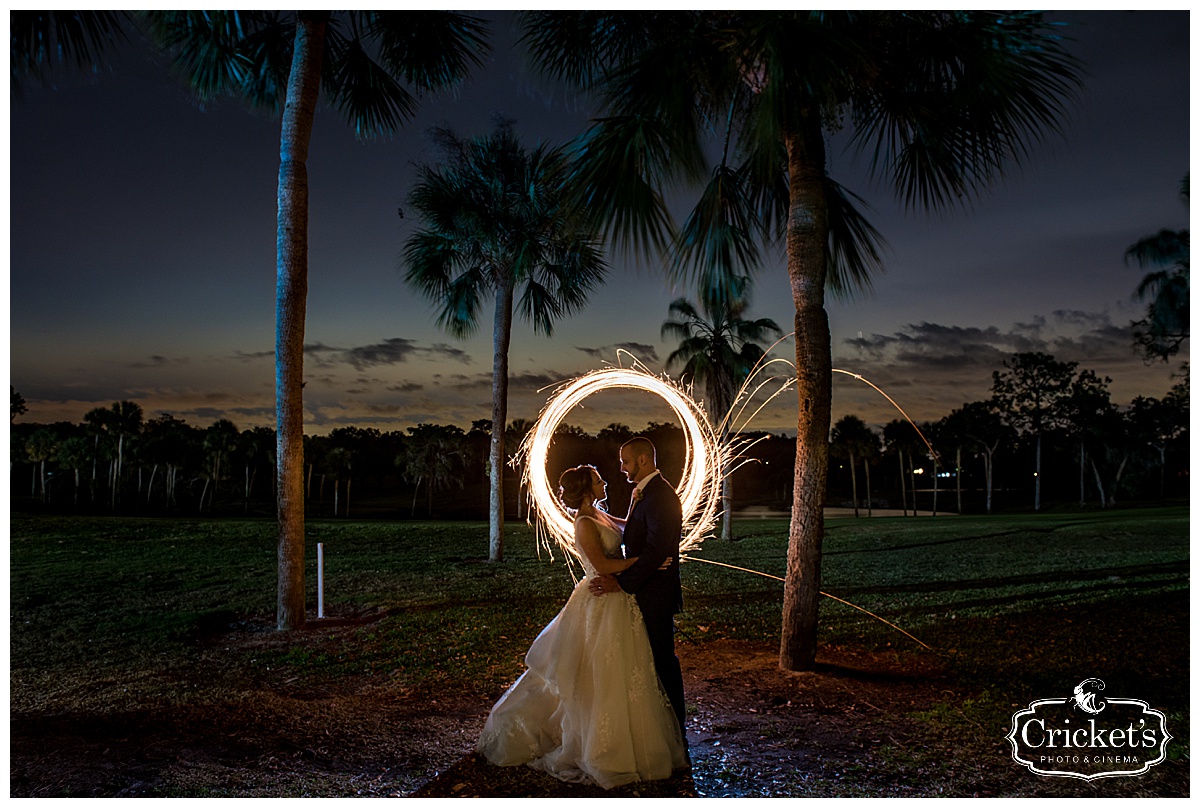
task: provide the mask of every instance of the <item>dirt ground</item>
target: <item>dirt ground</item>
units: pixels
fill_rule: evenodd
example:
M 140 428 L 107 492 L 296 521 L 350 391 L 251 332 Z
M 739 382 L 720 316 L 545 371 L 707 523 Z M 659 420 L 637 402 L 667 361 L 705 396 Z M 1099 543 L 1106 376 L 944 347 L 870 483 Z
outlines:
M 23 710 L 15 697 L 11 719 L 10 796 L 415 796 L 419 797 L 528 796 L 1077 796 L 1188 795 L 1188 763 L 1166 762 L 1142 777 L 1088 784 L 1073 780 L 1037 778 L 1011 761 L 1001 727 L 982 729 L 971 738 L 948 737 L 916 715 L 937 703 L 967 698 L 931 655 L 927 664 L 908 662 L 902 670 L 891 659 L 826 648 L 815 672 L 780 672 L 774 646 L 728 641 L 679 645 L 688 701 L 688 737 L 693 769 L 666 781 L 634 784 L 611 791 L 566 784 L 525 767 L 499 769 L 477 760 L 471 751 L 490 707 L 499 694 L 435 688 L 422 692 L 407 690 L 383 676 L 348 678 L 326 686 L 308 688 L 265 672 L 259 679 L 230 689 L 219 650 L 232 644 L 268 646 L 282 641 L 271 631 L 236 631 L 214 639 L 186 678 L 213 683 L 194 697 L 137 709 Z

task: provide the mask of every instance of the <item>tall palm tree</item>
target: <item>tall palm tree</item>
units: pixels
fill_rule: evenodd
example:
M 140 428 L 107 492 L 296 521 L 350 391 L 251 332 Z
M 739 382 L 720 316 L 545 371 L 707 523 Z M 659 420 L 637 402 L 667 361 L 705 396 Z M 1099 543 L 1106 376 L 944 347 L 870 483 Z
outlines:
M 1060 127 L 1061 106 L 1078 85 L 1077 67 L 1041 14 L 1029 12 L 536 12 L 526 16 L 524 39 L 542 70 L 599 93 L 605 109 L 577 148 L 577 173 L 584 181 L 589 209 L 604 220 L 616 241 L 648 253 L 671 242 L 670 216 L 663 193 L 680 180 L 707 185 L 677 247 L 675 265 L 715 287 L 757 265 L 757 241 L 782 237 L 796 316 L 797 448 L 780 655 L 781 668 L 796 670 L 812 667 L 815 655 L 832 375 L 830 333 L 824 304 L 827 285 L 842 290 L 864 283 L 878 261 L 871 230 L 848 196 L 826 173 L 826 139 L 832 130 L 848 131 L 852 143 L 910 207 L 943 208 L 963 203 L 986 189 L 1004 166 L 1028 155 L 1030 142 Z M 706 148 L 737 157 L 708 171 Z
M 490 453 L 489 560 L 503 561 L 505 443 L 509 373 L 509 351 L 514 309 L 538 331 L 551 336 L 556 319 L 579 310 L 587 303 L 588 292 L 600 283 L 607 271 L 592 230 L 584 225 L 570 201 L 565 162 L 559 150 L 539 146 L 529 152 L 520 144 L 509 121 L 500 120 L 492 134 L 464 142 L 447 129 L 434 132 L 447 157 L 441 166 L 423 165 L 408 203 L 419 212 L 424 227 L 404 242 L 405 280 L 440 306 L 438 323 L 456 337 L 466 337 L 478 327 L 480 308 L 487 296 L 494 297 L 492 417 Z
M 482 21 L 454 12 L 345 12 L 336 16 L 327 11 L 207 12 L 143 12 L 160 44 L 176 53 L 172 67 L 184 76 L 202 99 L 235 94 L 256 107 L 282 112 L 277 222 L 276 361 L 278 568 L 277 626 L 281 631 L 304 626 L 303 354 L 307 283 L 308 198 L 307 157 L 316 107 L 322 87 L 361 137 L 393 131 L 414 114 L 418 101 L 412 92 L 439 88 L 460 80 L 486 49 Z
M 748 304 L 748 278 L 743 277 L 735 280 L 733 294 L 702 294 L 699 308 L 686 298 L 678 298 L 669 305 L 670 319 L 662 325 L 661 336 L 680 339 L 679 347 L 667 357 L 666 368 L 680 367 L 680 378 L 703 385 L 714 423 L 718 426 L 721 443 L 728 443 L 731 424 L 727 420 L 737 391 L 764 354 L 763 347 L 757 343 L 771 334 L 782 335 L 782 330 L 772 319 L 747 320 L 742 317 Z M 732 519 L 732 477 L 727 468 L 722 478 L 722 540 L 733 540 Z
M 1165 360 L 1178 353 L 1190 330 L 1190 228 L 1177 231 L 1164 229 L 1153 235 L 1141 239 L 1125 251 L 1126 262 L 1134 262 L 1142 269 L 1154 266 L 1162 268 L 1146 274 L 1137 288 L 1136 295 L 1139 300 L 1149 300 L 1146 318 L 1133 323 L 1135 330 L 1135 342 L 1148 360 L 1160 359 Z M 1189 200 L 1189 175 L 1182 180 L 1181 196 L 1185 205 Z

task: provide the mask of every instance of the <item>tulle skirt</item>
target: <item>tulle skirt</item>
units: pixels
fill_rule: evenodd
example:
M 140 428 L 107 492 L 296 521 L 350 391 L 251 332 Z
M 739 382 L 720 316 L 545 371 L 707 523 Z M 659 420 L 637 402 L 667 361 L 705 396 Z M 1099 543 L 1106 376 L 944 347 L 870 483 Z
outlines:
M 570 782 L 594 782 L 606 789 L 633 781 L 667 779 L 686 759 L 677 719 L 658 681 L 642 615 L 633 596 L 619 591 L 598 597 L 588 593 L 586 576 L 575 588 L 563 609 L 543 630 L 526 654 L 527 669 L 493 707 L 476 748 L 492 764 L 504 766 L 527 764 Z

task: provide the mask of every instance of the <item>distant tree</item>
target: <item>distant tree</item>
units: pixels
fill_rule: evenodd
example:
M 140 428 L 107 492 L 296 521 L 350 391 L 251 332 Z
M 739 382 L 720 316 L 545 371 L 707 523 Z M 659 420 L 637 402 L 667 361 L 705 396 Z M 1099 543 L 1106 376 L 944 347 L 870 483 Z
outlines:
M 1061 402 L 1069 395 L 1077 362 L 1059 362 L 1049 355 L 1041 352 L 1015 353 L 1011 359 L 1004 362 L 1005 372 L 993 371 L 992 395 L 995 407 L 1019 433 L 1032 438 L 1035 444 L 1034 510 L 1040 510 L 1041 498 L 1042 445 L 1044 432 L 1062 424 Z
M 748 305 L 749 278 L 739 276 L 725 295 L 702 291 L 699 308 L 685 297 L 676 298 L 669 306 L 670 318 L 661 326 L 661 336 L 679 339 L 678 347 L 666 358 L 667 369 L 679 367 L 681 379 L 703 386 L 713 424 L 723 445 L 728 444 L 731 425 L 728 418 L 736 393 L 764 354 L 764 347 L 758 343 L 773 335 L 782 335 L 782 330 L 773 320 L 766 318 L 749 320 L 742 317 Z M 732 468 L 726 467 L 722 476 L 722 540 L 734 540 L 732 524 L 733 492 Z
M 177 505 L 177 489 L 180 473 L 186 466 L 201 440 L 197 429 L 169 414 L 164 414 L 146 422 L 143 432 L 147 447 L 147 456 L 153 467 L 147 494 L 148 504 L 153 496 L 153 482 L 159 466 L 164 468 L 164 483 L 163 504 L 168 508 Z
M 200 498 L 199 509 L 203 512 L 204 498 L 211 481 L 212 493 L 209 499 L 209 509 L 211 513 L 220 482 L 223 463 L 236 452 L 240 432 L 234 424 L 227 419 L 219 419 L 204 431 L 203 444 L 206 462 L 205 473 L 205 486 Z
M 904 419 L 895 419 L 884 426 L 883 437 L 887 451 L 895 453 L 898 457 L 902 508 L 906 516 L 908 506 L 906 496 L 906 476 L 909 482 L 907 489 L 911 491 L 913 516 L 915 517 L 917 509 L 915 472 L 912 457 L 914 453 L 924 451 L 925 445 L 915 427 Z M 905 458 L 908 462 L 906 469 Z
M 349 517 L 350 496 L 353 462 L 353 455 L 349 448 L 339 445 L 334 445 L 326 454 L 326 463 L 334 478 L 334 516 L 339 516 L 339 498 L 340 482 L 344 477 L 346 481 L 346 502 L 343 516 Z
M 461 449 L 465 435 L 459 427 L 429 424 L 420 424 L 408 429 L 409 436 L 405 446 L 405 452 L 396 458 L 396 465 L 403 469 L 405 477 L 414 483 L 413 512 L 415 516 L 416 496 L 422 482 L 426 482 L 427 500 L 427 515 L 433 516 L 433 492 L 453 486 L 462 487 L 463 481 L 460 471 L 462 464 Z
M 985 512 L 991 515 L 994 483 L 994 460 L 996 451 L 1002 446 L 1011 441 L 1015 434 L 991 401 L 979 401 L 967 403 L 952 413 L 955 432 L 962 435 L 965 439 L 982 457 L 984 466 L 986 498 L 985 503 Z
M 1125 252 L 1125 261 L 1136 263 L 1139 268 L 1162 267 L 1145 275 L 1136 290 L 1135 297 L 1143 301 L 1149 300 L 1146 317 L 1133 323 L 1135 330 L 1135 344 L 1148 360 L 1166 360 L 1178 353 L 1190 330 L 1190 229 L 1177 230 L 1164 229 L 1140 240 Z M 1181 196 L 1185 206 L 1189 200 L 1189 177 L 1185 176 L 1181 184 Z
M 301 629 L 305 623 L 305 515 L 303 439 L 303 361 L 308 269 L 308 150 L 321 88 L 361 137 L 395 132 L 418 108 L 416 93 L 441 88 L 461 80 L 486 50 L 482 20 L 453 12 L 299 11 L 289 14 L 273 11 L 142 11 L 156 42 L 175 54 L 172 66 L 204 100 L 231 94 L 257 108 L 282 112 L 278 188 L 276 286 L 276 367 L 278 563 L 277 629 Z
M 56 459 L 60 467 L 73 472 L 73 506 L 78 506 L 80 482 L 80 473 L 90 460 L 92 455 L 91 442 L 84 436 L 77 435 L 66 438 L 59 444 L 56 454 Z
M 556 320 L 583 309 L 590 291 L 600 283 L 607 271 L 593 230 L 584 224 L 567 183 L 566 162 L 561 150 L 540 146 L 528 152 L 517 139 L 510 121 L 500 120 L 491 135 L 464 141 L 449 130 L 436 130 L 435 136 L 445 155 L 440 164 L 419 166 L 418 182 L 409 195 L 409 204 L 418 211 L 423 227 L 404 243 L 405 280 L 440 307 L 438 323 L 456 337 L 466 337 L 478 327 L 480 308 L 489 296 L 493 299 L 493 368 L 490 466 L 489 561 L 503 561 L 505 445 L 509 378 L 509 349 L 514 311 L 533 324 L 535 331 L 550 336 Z
M 509 423 L 505 431 L 505 450 L 510 466 L 517 460 L 520 447 L 535 425 L 533 421 L 522 418 L 518 418 Z M 524 519 L 524 508 L 527 496 L 524 489 L 524 470 L 522 464 L 516 464 L 514 467 L 517 474 L 517 520 Z
M 140 434 L 142 430 L 144 417 L 142 407 L 133 401 L 121 401 L 112 403 L 111 416 L 107 423 L 108 432 L 116 439 L 116 466 L 112 493 L 114 510 L 118 499 L 118 495 L 124 470 L 124 455 L 126 443 Z
M 60 437 L 52 427 L 42 427 L 33 432 L 29 437 L 25 445 L 27 456 L 37 469 L 37 478 L 40 482 L 40 498 L 43 502 L 48 501 L 48 496 L 46 482 L 46 463 L 55 459 Z
M 1079 455 L 1079 503 L 1082 508 L 1085 504 L 1085 460 L 1089 438 L 1094 437 L 1103 438 L 1103 426 L 1109 422 L 1112 408 L 1108 386 L 1112 380 L 1106 377 L 1102 379 L 1090 370 L 1082 370 L 1072 382 L 1068 394 L 1060 401 L 1067 430 L 1077 439 Z
M 16 417 L 28 413 L 25 399 L 10 384 L 10 423 L 14 422 Z
M 856 465 L 858 460 L 863 460 L 867 476 L 867 490 L 868 508 L 870 508 L 869 460 L 878 454 L 880 446 L 879 438 L 860 417 L 852 415 L 846 415 L 835 424 L 831 432 L 830 452 L 833 456 L 848 459 L 851 471 L 853 504 L 855 517 L 859 517 L 859 500 L 857 488 Z

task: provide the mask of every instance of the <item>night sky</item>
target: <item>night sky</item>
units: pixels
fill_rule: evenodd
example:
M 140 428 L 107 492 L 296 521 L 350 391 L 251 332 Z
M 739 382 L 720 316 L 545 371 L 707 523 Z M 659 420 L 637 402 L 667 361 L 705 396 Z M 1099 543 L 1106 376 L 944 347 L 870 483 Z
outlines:
M 202 108 L 156 56 L 135 41 L 100 75 L 61 79 L 55 89 L 35 89 L 11 104 L 11 381 L 30 407 L 22 422 L 80 421 L 87 410 L 124 398 L 139 402 L 149 418 L 167 412 L 200 427 L 228 417 L 240 428 L 273 424 L 273 348 L 278 122 L 229 100 Z M 886 188 L 871 187 L 862 161 L 833 144 L 829 174 L 872 203 L 871 219 L 889 242 L 885 274 L 855 300 L 829 302 L 835 366 L 859 372 L 885 388 L 916 419 L 934 419 L 989 394 L 992 371 L 1016 351 L 1041 350 L 1111 377 L 1114 402 L 1165 394 L 1186 356 L 1147 367 L 1133 350 L 1128 325 L 1145 311 L 1131 296 L 1142 274 L 1122 261 L 1125 249 L 1143 235 L 1189 224 L 1179 185 L 1189 168 L 1189 16 L 1187 12 L 1081 12 L 1059 14 L 1089 75 L 1062 137 L 1048 141 L 968 213 L 906 215 Z M 593 105 L 535 77 L 515 47 L 512 15 L 491 11 L 494 53 L 458 91 L 428 97 L 405 131 L 391 139 L 362 144 L 332 109 L 319 110 L 308 164 L 311 190 L 305 429 L 315 435 L 343 425 L 399 430 L 421 422 L 460 424 L 490 417 L 491 308 L 473 339 L 457 341 L 438 329 L 429 303 L 403 284 L 399 252 L 418 222 L 400 216 L 418 162 L 437 159 L 425 132 L 446 123 L 466 137 L 486 133 L 496 113 L 514 119 L 523 141 L 561 143 L 584 130 Z M 536 336 L 523 321 L 513 327 L 510 418 L 534 418 L 550 392 L 539 388 L 616 360 L 616 347 L 625 346 L 657 372 L 673 347 L 658 337 L 670 301 L 688 290 L 671 287 L 657 267 L 610 252 L 611 276 L 583 313 L 559 324 L 553 339 Z M 643 396 L 594 397 L 574 421 L 590 431 L 617 420 L 635 427 L 670 417 L 666 407 Z M 757 275 L 751 316 L 772 318 L 790 332 L 793 311 L 781 249 Z M 852 412 L 879 426 L 897 416 L 885 401 L 860 383 L 835 377 L 833 419 Z M 794 429 L 794 398 L 788 395 L 758 417 L 755 427 L 777 431 Z M 691 195 L 680 194 L 676 210 L 690 206 Z

